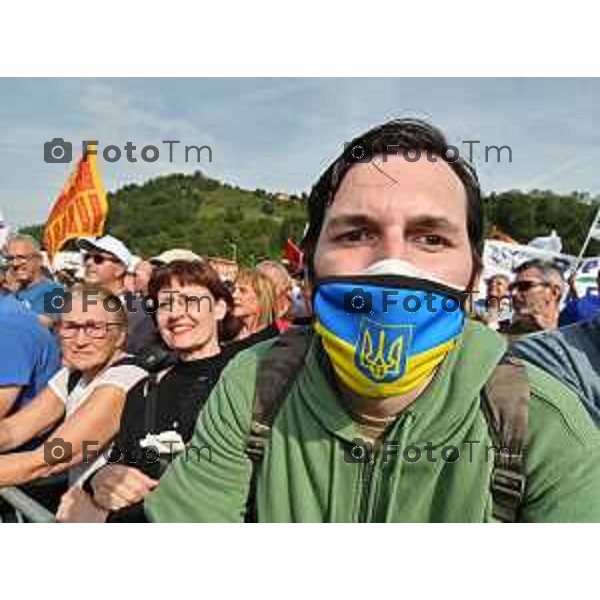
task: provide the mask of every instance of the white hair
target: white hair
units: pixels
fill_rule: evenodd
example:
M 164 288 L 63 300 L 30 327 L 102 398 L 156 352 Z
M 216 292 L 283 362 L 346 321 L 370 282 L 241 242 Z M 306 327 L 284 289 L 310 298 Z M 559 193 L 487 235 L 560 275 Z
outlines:
M 27 234 L 17 233 L 9 236 L 6 242 L 5 246 L 7 247 L 12 242 L 16 241 L 20 241 L 29 242 L 33 248 L 36 253 L 40 252 L 40 245 L 38 241 L 32 236 Z

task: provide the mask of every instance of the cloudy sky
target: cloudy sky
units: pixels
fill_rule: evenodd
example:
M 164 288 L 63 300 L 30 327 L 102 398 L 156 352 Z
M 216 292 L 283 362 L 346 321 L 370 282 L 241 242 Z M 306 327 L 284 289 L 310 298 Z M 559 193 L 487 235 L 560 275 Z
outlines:
M 111 143 L 122 147 L 130 140 L 137 148 L 138 163 L 128 163 L 124 151 L 120 162 L 109 164 L 100 157 L 99 167 L 107 190 L 114 190 L 129 182 L 139 182 L 166 172 L 192 172 L 198 168 L 208 175 L 245 188 L 295 192 L 307 191 L 324 166 L 341 150 L 342 142 L 391 117 L 417 116 L 429 119 L 446 131 L 450 142 L 468 157 L 467 140 L 481 140 L 473 156 L 484 190 L 539 189 L 600 193 L 600 79 L 478 79 L 0 79 L 0 209 L 9 223 L 20 225 L 44 221 L 72 166 L 44 163 L 44 143 L 58 136 L 73 143 L 73 155 L 79 154 L 82 139 L 98 139 L 100 152 Z M 186 165 L 183 149 L 185 145 L 209 145 L 212 149 L 212 163 L 204 152 L 198 165 L 192 152 Z M 154 144 L 161 149 L 160 159 L 151 164 L 141 160 L 140 151 L 145 144 Z M 505 151 L 499 164 L 493 151 L 485 162 L 484 145 L 511 146 L 512 164 Z M 174 148 L 172 164 L 164 140 L 181 140 Z

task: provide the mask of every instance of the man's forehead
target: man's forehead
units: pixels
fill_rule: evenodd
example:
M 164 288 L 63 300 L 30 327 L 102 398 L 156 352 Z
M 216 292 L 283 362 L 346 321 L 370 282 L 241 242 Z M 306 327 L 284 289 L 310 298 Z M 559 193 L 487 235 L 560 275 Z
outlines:
M 445 217 L 451 220 L 463 219 L 466 212 L 466 191 L 460 179 L 440 157 L 436 163 L 430 163 L 424 156 L 416 163 L 407 162 L 402 156 L 390 156 L 385 163 L 376 158 L 373 163 L 360 163 L 353 166 L 345 176 L 328 211 L 333 215 L 354 211 L 375 214 L 380 211 L 385 214 L 392 210 L 395 215 L 404 212 L 429 214 L 433 217 Z
M 32 242 L 28 240 L 20 239 L 9 241 L 7 245 L 7 249 L 12 250 L 24 250 L 30 252 L 34 251 L 34 246 Z
M 524 270 L 518 273 L 517 277 L 520 279 L 525 279 L 532 278 L 539 279 L 541 276 L 541 272 L 536 267 L 532 267 Z
M 507 277 L 503 276 L 494 276 L 489 279 L 488 284 L 488 285 L 497 284 L 509 285 L 509 280 Z
M 460 179 L 446 161 L 439 157 L 432 157 L 436 162 L 429 161 L 424 153 L 419 160 L 414 162 L 408 161 L 401 155 L 375 156 L 371 162 L 365 163 L 357 163 L 351 167 L 345 176 L 340 186 L 340 190 L 352 186 L 385 188 L 395 185 L 400 185 L 407 188 L 438 188 L 455 193 L 464 193 L 464 187 Z

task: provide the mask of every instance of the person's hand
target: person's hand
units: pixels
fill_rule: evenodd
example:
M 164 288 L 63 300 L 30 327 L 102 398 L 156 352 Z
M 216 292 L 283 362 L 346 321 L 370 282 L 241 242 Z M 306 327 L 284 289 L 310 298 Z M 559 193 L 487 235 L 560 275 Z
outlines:
M 158 481 L 147 476 L 137 468 L 118 464 L 112 464 L 104 467 L 95 474 L 91 482 L 91 486 L 94 492 L 94 502 L 100 507 L 109 511 L 119 510 L 139 502 L 158 485 Z
M 96 523 L 105 522 L 108 512 L 96 505 L 90 495 L 78 486 L 74 486 L 61 497 L 61 501 L 55 517 L 55 522 L 86 523 Z
M 577 298 L 578 294 L 577 295 L 576 282 L 577 272 L 578 271 L 574 270 L 569 277 L 567 281 L 568 282 L 569 292 L 569 297 L 573 298 Z

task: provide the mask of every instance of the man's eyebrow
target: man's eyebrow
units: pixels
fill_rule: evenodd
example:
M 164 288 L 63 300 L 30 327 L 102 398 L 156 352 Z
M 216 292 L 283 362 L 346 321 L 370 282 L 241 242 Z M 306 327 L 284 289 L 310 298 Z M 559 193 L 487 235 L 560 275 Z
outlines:
M 407 220 L 406 227 L 411 229 L 434 230 L 443 230 L 452 233 L 460 233 L 461 227 L 456 224 L 451 222 L 447 217 L 427 215 L 421 215 L 412 217 Z M 339 215 L 331 218 L 326 225 L 326 230 L 333 230 L 346 227 L 375 226 L 380 226 L 379 222 L 370 215 L 363 213 L 352 213 L 344 215 Z
M 357 227 L 376 224 L 376 221 L 369 215 L 361 213 L 351 213 L 344 215 L 340 215 L 333 217 L 327 222 L 326 227 L 327 230 L 333 230 L 346 227 Z
M 460 226 L 452 222 L 447 217 L 437 217 L 429 215 L 410 217 L 407 221 L 407 228 L 434 230 L 444 230 L 451 233 L 458 233 L 462 230 Z

